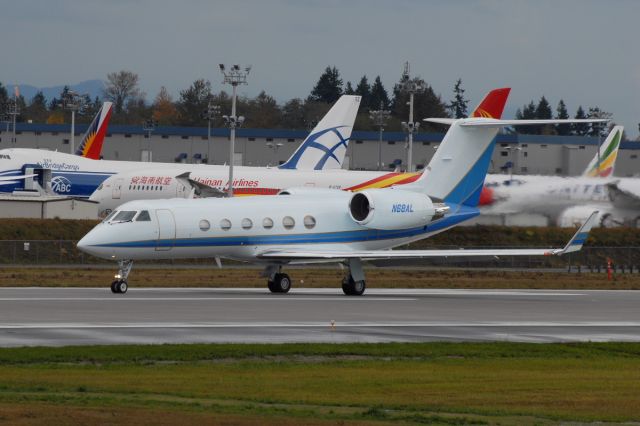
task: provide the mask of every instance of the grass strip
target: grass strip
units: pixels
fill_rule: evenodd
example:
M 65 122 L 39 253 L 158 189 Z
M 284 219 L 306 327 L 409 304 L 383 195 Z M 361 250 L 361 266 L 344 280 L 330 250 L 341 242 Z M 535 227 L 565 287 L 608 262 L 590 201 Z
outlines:
M 98 413 L 106 407 L 130 410 L 184 412 L 186 417 L 203 413 L 217 418 L 254 419 L 264 416 L 275 422 L 284 417 L 306 423 L 341 422 L 468 424 L 542 424 L 560 421 L 640 421 L 640 343 L 523 344 L 505 343 L 275 344 L 108 346 L 0 349 L 0 405 L 19 411 L 27 403 L 51 405 L 71 410 L 85 406 Z

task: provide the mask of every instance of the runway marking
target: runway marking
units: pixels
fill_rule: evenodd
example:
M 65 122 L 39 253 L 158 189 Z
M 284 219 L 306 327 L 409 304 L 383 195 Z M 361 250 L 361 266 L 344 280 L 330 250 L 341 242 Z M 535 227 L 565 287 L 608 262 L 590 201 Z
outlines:
M 334 297 L 298 297 L 294 296 L 272 297 L 268 294 L 263 297 L 129 297 L 125 296 L 117 297 L 49 297 L 26 297 L 0 298 L 0 302 L 25 301 L 104 301 L 108 302 L 123 301 L 266 301 L 271 302 L 294 301 L 336 301 L 349 302 L 354 301 L 358 302 L 393 301 L 414 301 L 418 300 L 417 298 L 387 297 L 352 298 L 342 297 L 339 294 Z
M 147 329 L 158 328 L 162 329 L 181 328 L 327 328 L 331 327 L 331 321 L 324 322 L 292 323 L 275 322 L 245 323 L 145 323 L 109 324 L 65 323 L 10 324 L 0 325 L 0 330 L 19 329 L 129 329 L 140 328 Z M 567 327 L 640 327 L 640 321 L 564 322 L 527 321 L 521 322 L 490 322 L 468 323 L 442 322 L 402 322 L 394 323 L 356 322 L 345 322 L 335 321 L 335 329 L 346 328 L 398 327 L 411 328 L 461 327 L 468 328 L 482 328 L 505 327 L 513 328 L 524 327 L 545 327 L 550 328 Z

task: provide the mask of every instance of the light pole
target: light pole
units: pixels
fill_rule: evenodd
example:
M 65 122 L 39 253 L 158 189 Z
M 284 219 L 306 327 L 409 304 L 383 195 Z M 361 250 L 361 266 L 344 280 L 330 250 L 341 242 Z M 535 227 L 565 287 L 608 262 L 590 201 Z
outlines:
M 208 145 L 207 164 L 211 164 L 211 124 L 214 119 L 220 112 L 220 106 L 214 105 L 209 101 L 207 108 L 200 116 L 208 121 L 208 130 L 207 137 Z
M 514 154 L 514 150 L 517 156 L 522 149 L 521 147 L 509 146 L 511 147 L 505 147 L 505 149 L 510 151 L 511 155 L 510 180 L 511 182 L 513 179 L 513 169 L 518 161 L 516 161 L 518 157 L 514 157 L 513 152 Z
M 379 110 L 372 110 L 369 115 L 370 119 L 379 129 L 378 159 L 378 171 L 382 170 L 382 139 L 384 128 L 390 116 L 390 111 L 384 109 L 384 104 L 381 100 Z
M 70 153 L 73 154 L 75 153 L 75 116 L 76 112 L 80 112 L 85 107 L 85 103 L 84 96 L 80 95 L 73 91 L 70 90 L 62 94 L 62 101 L 61 105 L 63 109 L 71 110 L 71 124 L 70 147 Z
M 147 119 L 143 124 L 143 131 L 147 131 L 147 162 L 152 162 L 151 139 L 151 134 L 155 129 L 157 125 L 157 121 L 152 118 L 151 119 Z
M 277 152 L 279 149 L 279 148 L 283 146 L 283 144 L 278 142 L 274 144 L 273 142 L 268 142 L 265 145 L 273 150 L 273 156 L 274 164 L 277 163 Z
M 9 122 L 13 123 L 12 124 L 12 144 L 16 144 L 16 118 L 20 113 L 20 112 L 17 100 L 17 94 L 14 95 L 13 99 L 8 99 L 6 107 L 7 123 L 7 130 L 8 132 Z
M 243 69 L 237 64 L 231 66 L 228 71 L 223 63 L 218 65 L 224 77 L 223 84 L 232 84 L 232 110 L 230 116 L 223 116 L 230 129 L 229 180 L 228 197 L 233 197 L 233 174 L 235 146 L 235 128 L 241 126 L 244 121 L 244 116 L 236 117 L 236 110 L 237 86 L 241 84 L 247 84 L 247 76 L 251 70 L 251 66 L 248 66 Z
M 413 172 L 412 155 L 413 133 L 419 129 L 419 123 L 414 123 L 413 118 L 414 94 L 423 89 L 422 85 L 414 80 L 410 80 L 410 69 L 409 62 L 405 62 L 405 65 L 401 83 L 400 84 L 401 91 L 409 93 L 409 122 L 403 123 L 403 126 L 408 133 L 407 162 L 408 172 Z

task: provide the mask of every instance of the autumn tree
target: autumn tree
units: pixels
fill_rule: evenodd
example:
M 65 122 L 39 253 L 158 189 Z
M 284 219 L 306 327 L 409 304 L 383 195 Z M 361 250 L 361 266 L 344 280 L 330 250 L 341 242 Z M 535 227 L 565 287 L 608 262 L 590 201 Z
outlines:
M 165 86 L 162 86 L 152 105 L 153 112 L 152 115 L 154 120 L 160 125 L 175 125 L 178 120 L 178 112 L 171 96 Z
M 125 108 L 131 101 L 135 101 L 144 96 L 138 86 L 138 75 L 130 71 L 121 70 L 123 71 L 108 73 L 104 91 L 104 98 L 114 103 L 114 113 L 119 114 L 123 113 Z

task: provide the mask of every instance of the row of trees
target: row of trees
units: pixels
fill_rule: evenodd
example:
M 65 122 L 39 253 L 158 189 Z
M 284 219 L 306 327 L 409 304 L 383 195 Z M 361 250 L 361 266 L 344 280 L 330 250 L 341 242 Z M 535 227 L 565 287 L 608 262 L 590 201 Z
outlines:
M 336 66 L 326 68 L 306 98 L 294 98 L 281 105 L 263 90 L 255 98 L 243 97 L 238 98 L 238 112 L 246 118 L 245 127 L 266 128 L 311 129 L 342 94 L 361 95 L 361 107 L 356 122 L 356 128 L 362 130 L 374 130 L 374 125 L 369 118 L 369 111 L 380 109 L 391 110 L 391 117 L 386 127 L 387 130 L 401 130 L 401 122 L 407 120 L 409 94 L 401 89 L 407 82 L 407 76 L 403 75 L 389 93 L 382 83 L 380 76 L 376 76 L 371 84 L 367 75 L 363 75 L 355 86 L 348 80 L 345 85 Z M 90 121 L 104 99 L 114 102 L 113 124 L 137 125 L 153 117 L 159 125 L 206 126 L 207 122 L 202 113 L 209 104 L 219 105 L 224 113 L 230 110 L 231 102 L 230 95 L 224 91 L 213 93 L 210 81 L 202 79 L 196 80 L 187 88 L 179 92 L 178 99 L 174 99 L 166 88 L 162 87 L 151 103 L 147 102 L 145 93 L 140 89 L 138 75 L 130 71 L 120 71 L 107 74 L 102 99 L 85 97 L 85 112 L 77 117 L 79 122 Z M 414 97 L 414 116 L 416 120 L 426 117 L 449 117 L 462 118 L 468 115 L 468 102 L 460 78 L 455 82 L 452 101 L 444 102 L 423 79 L 415 76 L 412 80 L 419 88 Z M 28 103 L 21 95 L 18 99 L 19 121 L 58 123 L 68 122 L 70 113 L 61 108 L 61 100 L 70 89 L 66 86 L 59 96 L 48 101 L 40 91 Z M 524 127 L 517 129 L 521 133 L 572 135 L 596 135 L 605 132 L 604 126 L 579 125 Z M 532 101 L 516 112 L 517 119 L 553 118 L 550 104 L 543 95 L 537 104 Z M 579 118 L 612 116 L 596 107 L 590 108 L 586 111 L 580 106 L 574 117 Z M 562 118 L 569 117 L 564 101 L 560 100 L 554 117 Z M 0 114 L 9 98 L 5 87 L 0 82 Z M 441 131 L 444 129 L 428 125 L 420 128 L 426 131 Z M 216 121 L 214 125 L 221 126 L 221 121 Z
M 608 130 L 608 125 L 601 123 L 595 123 L 591 124 L 581 123 L 575 123 L 573 124 L 565 124 L 541 126 L 516 126 L 516 129 L 519 133 L 538 134 L 592 136 L 605 136 Z M 566 119 L 570 118 L 569 114 L 564 101 L 561 98 L 556 108 L 555 116 L 550 105 L 546 98 L 542 96 L 536 105 L 533 100 L 516 111 L 516 119 Z M 589 107 L 586 112 L 581 105 L 579 106 L 574 116 L 575 119 L 599 118 L 604 118 L 608 119 L 612 118 L 612 114 L 602 110 L 598 107 Z

